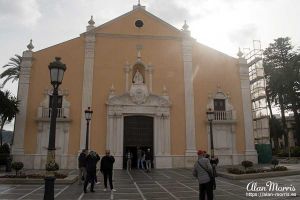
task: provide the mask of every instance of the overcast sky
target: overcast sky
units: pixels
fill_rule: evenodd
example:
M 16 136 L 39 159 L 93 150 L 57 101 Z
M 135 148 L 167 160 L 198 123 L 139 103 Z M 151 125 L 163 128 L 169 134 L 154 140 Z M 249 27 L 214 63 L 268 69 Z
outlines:
M 275 38 L 288 36 L 292 38 L 292 41 L 295 46 L 300 46 L 300 28 L 299 24 L 300 0 L 141 0 L 141 4 L 146 6 L 146 10 L 169 23 L 179 29 L 182 27 L 184 20 L 187 20 L 192 35 L 197 41 L 227 54 L 235 57 L 239 47 L 244 48 L 252 47 L 252 40 L 260 40 L 263 48 L 267 47 Z M 36 51 L 47 47 L 79 36 L 80 33 L 84 32 L 91 15 L 93 15 L 97 26 L 115 18 L 131 10 L 133 5 L 139 0 L 29 0 L 0 0 L 0 67 L 7 63 L 9 58 L 16 54 L 22 55 L 30 39 L 33 39 L 34 51 Z M 9 83 L 4 89 L 11 90 L 16 96 L 16 83 L 12 84 Z M 0 68 L 0 73 L 4 70 Z

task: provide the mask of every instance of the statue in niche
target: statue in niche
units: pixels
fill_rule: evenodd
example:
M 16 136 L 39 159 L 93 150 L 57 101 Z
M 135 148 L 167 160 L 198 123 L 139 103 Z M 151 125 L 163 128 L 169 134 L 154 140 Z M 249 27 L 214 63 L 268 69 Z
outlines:
M 144 82 L 144 80 L 142 74 L 139 72 L 138 68 L 134 76 L 133 81 L 134 84 L 143 84 Z

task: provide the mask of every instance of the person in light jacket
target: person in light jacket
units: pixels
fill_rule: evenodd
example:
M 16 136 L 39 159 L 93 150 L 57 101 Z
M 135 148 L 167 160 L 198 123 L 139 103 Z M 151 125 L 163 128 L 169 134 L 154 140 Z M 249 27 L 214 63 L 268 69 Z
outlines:
M 199 183 L 199 199 L 201 200 L 205 200 L 206 198 L 204 197 L 207 197 L 207 200 L 213 200 L 213 185 L 210 176 L 211 175 L 213 174 L 213 170 L 209 160 L 208 158 L 205 158 L 205 154 L 204 151 L 200 150 L 198 152 L 198 159 L 195 163 L 193 171 L 193 176 L 197 178 Z

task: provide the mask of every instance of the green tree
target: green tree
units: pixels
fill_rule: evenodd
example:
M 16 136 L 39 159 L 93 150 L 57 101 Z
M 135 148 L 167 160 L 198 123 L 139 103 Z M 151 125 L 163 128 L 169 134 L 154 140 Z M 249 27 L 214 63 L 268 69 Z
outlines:
M 268 103 L 270 109 L 270 104 L 273 103 L 279 106 L 281 114 L 281 118 L 283 130 L 285 141 L 285 146 L 288 147 L 288 140 L 286 120 L 285 115 L 286 111 L 290 110 L 294 112 L 295 122 L 299 128 L 299 113 L 298 115 L 299 106 L 299 56 L 298 52 L 293 50 L 294 49 L 291 43 L 290 38 L 286 37 L 287 38 L 278 38 L 274 40 L 264 52 L 263 66 L 264 66 L 266 80 L 267 86 L 266 90 Z
M 273 117 L 269 119 L 270 131 L 270 135 L 272 139 L 273 137 L 274 145 L 275 150 L 278 150 L 279 148 L 279 144 L 278 139 L 282 136 L 283 130 L 282 125 L 279 120 L 274 117 Z
M 285 70 L 286 77 L 288 77 L 286 81 L 286 86 L 287 90 L 285 92 L 285 96 L 284 100 L 285 100 L 286 109 L 292 112 L 293 112 L 294 116 L 295 124 L 296 135 L 298 143 L 299 146 L 300 144 L 300 117 L 299 113 L 300 109 L 300 54 L 295 54 L 295 55 L 291 57 L 290 61 L 287 66 Z
M 0 145 L 2 146 L 3 141 L 2 136 L 2 131 L 5 124 L 6 123 L 11 121 L 19 111 L 18 106 L 18 101 L 15 96 L 11 96 L 9 91 L 4 91 L 6 92 L 0 91 Z
M 6 68 L 5 71 L 2 72 L 0 76 L 0 79 L 4 79 L 2 86 L 3 86 L 10 80 L 12 80 L 12 82 L 16 81 L 20 78 L 19 77 L 21 66 L 22 58 L 21 56 L 16 54 L 15 57 L 10 58 L 8 63 L 3 66 L 3 68 Z

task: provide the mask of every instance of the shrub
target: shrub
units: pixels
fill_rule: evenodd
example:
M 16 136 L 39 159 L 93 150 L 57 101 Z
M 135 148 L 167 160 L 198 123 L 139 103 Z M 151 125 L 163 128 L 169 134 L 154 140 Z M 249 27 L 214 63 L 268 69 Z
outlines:
M 246 161 L 242 161 L 241 165 L 242 163 L 242 165 L 245 169 L 246 171 L 247 169 L 248 168 L 253 166 L 253 162 L 251 161 L 250 161 L 244 160 Z
M 300 157 L 300 146 L 295 146 L 297 147 L 292 147 L 291 149 L 291 153 L 293 157 Z
M 287 167 L 283 166 L 278 166 L 274 168 L 273 167 L 272 171 L 286 171 L 287 169 Z
M 278 149 L 277 156 L 282 157 L 287 157 L 288 156 L 288 152 L 285 150 L 284 149 L 280 149 L 279 151 Z
M 235 174 L 243 174 L 246 173 L 242 170 L 238 168 L 229 168 L 226 170 L 230 173 Z
M 40 179 L 44 178 L 44 175 L 40 174 L 29 174 L 25 177 L 35 179 Z
M 19 171 L 23 169 L 24 165 L 22 162 L 13 162 L 11 168 L 12 166 L 12 170 L 13 168 L 16 172 L 16 176 L 17 176 Z
M 272 165 L 274 165 L 273 169 L 274 168 L 279 164 L 279 162 L 277 159 L 273 159 L 271 162 Z
M 59 173 L 55 172 L 54 174 L 56 178 L 61 179 L 63 179 L 67 177 L 67 175 L 62 173 Z
M 254 173 L 258 173 L 258 170 L 256 169 L 251 168 L 253 169 L 249 169 L 244 173 L 249 174 Z

